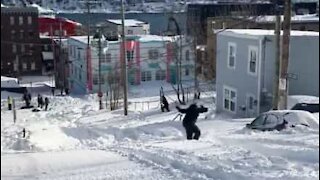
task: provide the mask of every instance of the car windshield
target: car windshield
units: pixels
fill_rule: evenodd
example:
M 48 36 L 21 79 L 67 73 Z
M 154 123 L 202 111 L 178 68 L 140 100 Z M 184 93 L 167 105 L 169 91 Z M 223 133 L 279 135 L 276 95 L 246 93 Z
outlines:
M 261 125 L 263 124 L 266 117 L 265 115 L 261 115 L 256 118 L 255 119 L 255 120 L 250 124 L 254 126 Z

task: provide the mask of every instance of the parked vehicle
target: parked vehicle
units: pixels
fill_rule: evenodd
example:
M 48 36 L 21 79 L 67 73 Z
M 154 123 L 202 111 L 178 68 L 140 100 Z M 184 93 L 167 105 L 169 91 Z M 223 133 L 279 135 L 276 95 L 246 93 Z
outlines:
M 307 111 L 311 113 L 318 113 L 319 111 L 319 103 L 315 104 L 317 103 L 298 103 L 294 106 L 292 106 L 294 107 L 290 109 L 293 110 L 302 110 Z
M 277 110 L 275 111 L 270 111 L 263 113 L 256 118 L 249 124 L 246 125 L 247 128 L 260 130 L 265 131 L 269 131 L 276 130 L 280 131 L 286 128 L 291 127 L 301 126 L 305 126 L 316 129 L 319 129 L 319 119 L 318 119 L 310 113 L 306 111 L 298 110 Z
M 302 95 L 294 95 L 288 97 L 287 109 L 296 110 L 300 110 L 307 111 L 311 113 L 319 113 L 319 97 Z

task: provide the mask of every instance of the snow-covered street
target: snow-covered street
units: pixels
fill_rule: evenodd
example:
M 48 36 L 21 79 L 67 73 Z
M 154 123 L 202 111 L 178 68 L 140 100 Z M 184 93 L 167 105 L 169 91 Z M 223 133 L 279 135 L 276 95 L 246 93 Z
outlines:
M 199 141 L 185 141 L 185 132 L 179 120 L 173 120 L 177 113 L 172 103 L 170 107 L 172 111 L 162 113 L 157 102 L 152 103 L 149 110 L 136 109 L 132 103 L 129 108 L 129 116 L 123 117 L 123 110 L 110 111 L 106 110 L 98 111 L 98 103 L 94 95 L 82 97 L 50 97 L 50 111 L 33 112 L 29 109 L 17 110 L 18 121 L 14 125 L 12 112 L 7 110 L 3 99 L 1 109 L 1 179 L 95 179 L 218 179 L 224 180 L 259 179 L 293 179 L 310 180 L 319 178 L 319 131 L 303 127 L 281 131 L 262 132 L 249 130 L 243 127 L 253 119 L 231 119 L 227 117 L 217 116 L 212 112 L 214 108 L 211 103 L 209 113 L 200 115 L 198 122 L 202 134 Z M 140 98 L 139 101 L 156 99 L 160 97 L 156 96 Z M 22 138 L 22 131 L 25 127 L 27 138 Z M 207 106 L 210 99 L 204 98 L 203 104 Z

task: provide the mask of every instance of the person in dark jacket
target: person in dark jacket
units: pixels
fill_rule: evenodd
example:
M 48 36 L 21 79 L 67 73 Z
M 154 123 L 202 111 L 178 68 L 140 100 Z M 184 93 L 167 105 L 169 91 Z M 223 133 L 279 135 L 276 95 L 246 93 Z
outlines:
M 44 101 L 45 105 L 45 110 L 47 111 L 48 106 L 49 102 L 49 100 L 47 96 L 45 99 L 45 103 Z
M 198 107 L 195 103 L 193 104 L 192 104 L 186 109 L 182 109 L 178 106 L 176 106 L 177 110 L 181 113 L 182 113 L 186 114 L 183 120 L 183 125 L 186 131 L 187 138 L 188 140 L 192 140 L 193 139 L 198 140 L 201 134 L 200 130 L 196 124 L 195 124 L 200 113 L 203 113 L 208 111 L 208 108 L 206 108 L 202 106 Z
M 42 97 L 39 93 L 38 95 L 38 98 L 37 99 L 38 103 L 38 107 L 42 108 L 44 104 L 44 102 Z
M 161 110 L 163 113 L 165 109 L 169 112 L 170 111 L 169 106 L 169 104 L 166 98 L 164 97 L 166 96 L 162 96 L 161 99 Z

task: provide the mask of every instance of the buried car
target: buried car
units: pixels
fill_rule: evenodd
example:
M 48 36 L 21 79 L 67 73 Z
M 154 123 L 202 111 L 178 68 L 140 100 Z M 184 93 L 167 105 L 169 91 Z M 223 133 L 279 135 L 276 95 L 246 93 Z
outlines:
M 277 130 L 279 131 L 284 129 L 288 127 L 295 127 L 300 125 L 309 127 L 315 129 L 319 129 L 319 119 L 318 119 L 310 113 L 306 111 L 298 110 L 276 110 L 274 111 L 270 111 L 263 113 L 256 118 L 249 124 L 246 125 L 247 128 L 260 130 L 265 131 Z

